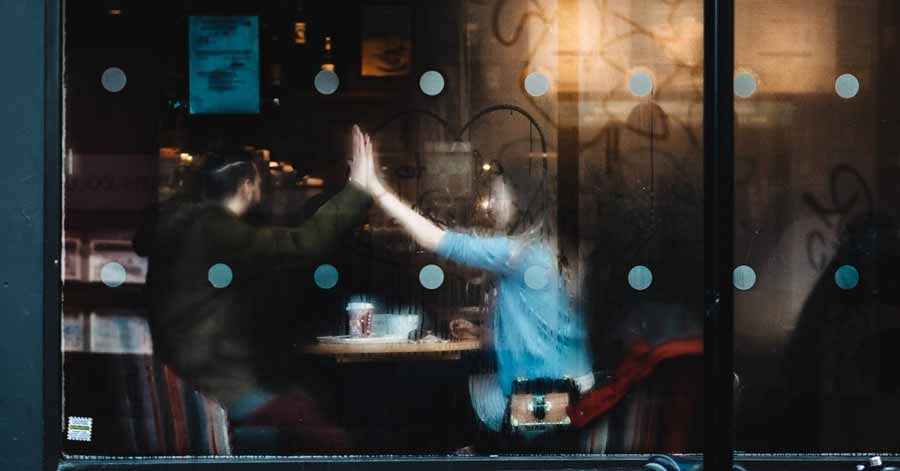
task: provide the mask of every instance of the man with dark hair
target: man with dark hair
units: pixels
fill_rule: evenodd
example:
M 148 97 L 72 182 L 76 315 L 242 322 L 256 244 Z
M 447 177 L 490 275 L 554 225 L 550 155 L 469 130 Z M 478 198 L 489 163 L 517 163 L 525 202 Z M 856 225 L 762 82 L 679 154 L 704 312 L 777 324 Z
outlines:
M 244 220 L 248 211 L 260 202 L 262 195 L 259 171 L 249 157 L 238 153 L 213 160 L 204 170 L 203 202 L 184 205 L 160 215 L 156 223 L 136 236 L 135 249 L 150 260 L 147 284 L 151 331 L 156 355 L 196 388 L 220 402 L 227 409 L 231 423 L 273 427 L 291 440 L 284 451 L 336 453 L 348 451 L 348 435 L 326 418 L 316 394 L 308 388 L 295 386 L 286 391 L 268 383 L 263 372 L 268 360 L 258 347 L 258 326 L 294 312 L 270 312 L 276 304 L 267 299 L 271 282 L 304 267 L 311 267 L 329 252 L 344 233 L 361 224 L 371 203 L 366 193 L 366 158 L 372 158 L 362 151 L 359 127 L 353 127 L 354 157 L 351 163 L 350 182 L 308 219 L 296 227 L 255 227 Z

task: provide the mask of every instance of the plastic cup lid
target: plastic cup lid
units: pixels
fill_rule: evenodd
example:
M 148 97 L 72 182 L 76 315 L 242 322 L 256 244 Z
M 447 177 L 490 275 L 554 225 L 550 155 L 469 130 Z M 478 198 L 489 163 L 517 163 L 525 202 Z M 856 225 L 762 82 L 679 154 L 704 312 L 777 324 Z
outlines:
M 346 310 L 372 309 L 375 307 L 372 303 L 364 302 L 350 302 L 347 306 Z

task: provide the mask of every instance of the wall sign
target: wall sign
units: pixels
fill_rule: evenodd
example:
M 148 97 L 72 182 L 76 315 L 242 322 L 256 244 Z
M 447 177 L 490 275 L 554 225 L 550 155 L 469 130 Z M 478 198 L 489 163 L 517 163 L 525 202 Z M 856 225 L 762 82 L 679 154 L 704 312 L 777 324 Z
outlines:
M 190 76 L 189 85 L 191 114 L 235 114 L 258 113 L 260 109 L 259 62 L 259 22 L 257 16 L 191 16 L 189 24 L 189 60 Z

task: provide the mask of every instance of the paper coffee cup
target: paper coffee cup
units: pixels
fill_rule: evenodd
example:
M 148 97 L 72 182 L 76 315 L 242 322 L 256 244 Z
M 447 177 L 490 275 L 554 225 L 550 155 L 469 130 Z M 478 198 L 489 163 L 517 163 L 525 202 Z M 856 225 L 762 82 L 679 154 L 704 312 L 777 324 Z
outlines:
M 374 305 L 366 302 L 350 302 L 347 306 L 349 333 L 350 337 L 366 337 L 371 335 L 372 327 L 372 319 L 374 311 Z

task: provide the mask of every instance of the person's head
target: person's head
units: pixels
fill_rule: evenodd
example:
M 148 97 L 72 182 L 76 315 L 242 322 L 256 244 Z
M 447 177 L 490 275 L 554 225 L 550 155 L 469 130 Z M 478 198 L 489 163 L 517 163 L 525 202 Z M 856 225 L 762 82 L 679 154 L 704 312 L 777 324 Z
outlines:
M 516 220 L 519 216 L 520 208 L 511 184 L 501 174 L 492 179 L 490 183 L 488 192 L 479 204 L 485 215 L 492 224 L 494 229 L 505 232 L 511 229 Z
M 533 175 L 530 171 L 526 174 L 524 169 L 514 167 L 512 172 L 505 171 L 503 165 L 497 161 L 492 161 L 486 173 L 480 177 L 479 190 L 477 198 L 476 225 L 484 228 L 488 227 L 495 231 L 508 235 L 531 237 L 547 228 L 547 224 L 549 197 L 546 179 L 546 175 Z
M 242 214 L 261 201 L 261 177 L 251 155 L 245 152 L 234 152 L 213 156 L 208 160 L 204 171 L 204 199 L 219 202 L 238 214 Z

